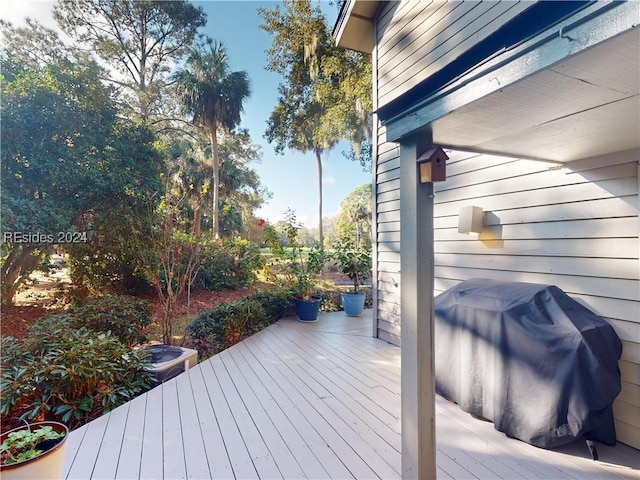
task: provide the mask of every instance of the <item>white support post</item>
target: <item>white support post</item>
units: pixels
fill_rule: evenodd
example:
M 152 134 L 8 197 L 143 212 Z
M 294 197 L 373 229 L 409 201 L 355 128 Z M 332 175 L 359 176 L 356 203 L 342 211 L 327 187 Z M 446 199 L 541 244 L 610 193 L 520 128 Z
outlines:
M 415 159 L 433 143 L 430 130 L 422 132 L 400 140 L 401 278 L 401 353 L 402 479 L 407 480 L 414 479 L 427 480 L 436 479 L 435 442 L 435 393 L 433 347 L 433 293 L 434 289 L 433 214 L 433 183 L 420 184 L 419 169 Z

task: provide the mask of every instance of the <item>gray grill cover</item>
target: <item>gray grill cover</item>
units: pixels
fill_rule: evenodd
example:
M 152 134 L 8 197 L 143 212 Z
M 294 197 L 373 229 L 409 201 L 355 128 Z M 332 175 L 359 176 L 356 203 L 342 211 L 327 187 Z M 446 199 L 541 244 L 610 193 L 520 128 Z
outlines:
M 497 430 L 536 446 L 550 448 L 565 444 L 580 436 L 612 445 L 616 440 L 611 404 L 622 388 L 618 366 L 622 345 L 611 325 L 554 286 L 483 279 L 473 279 L 461 283 L 437 296 L 435 300 L 435 348 L 436 392 L 459 404 L 464 411 L 493 422 Z

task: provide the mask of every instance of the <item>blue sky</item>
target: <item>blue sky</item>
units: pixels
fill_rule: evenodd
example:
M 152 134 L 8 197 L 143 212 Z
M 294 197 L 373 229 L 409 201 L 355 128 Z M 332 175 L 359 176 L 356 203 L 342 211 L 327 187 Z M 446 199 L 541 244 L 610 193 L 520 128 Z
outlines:
M 265 69 L 266 61 L 265 50 L 271 45 L 271 37 L 260 28 L 261 20 L 257 12 L 258 7 L 274 8 L 275 1 L 219 1 L 192 2 L 205 10 L 208 20 L 204 33 L 214 39 L 223 42 L 228 51 L 232 70 L 244 70 L 248 72 L 252 87 L 252 97 L 246 102 L 241 127 L 248 129 L 254 143 L 261 145 L 263 156 L 262 163 L 254 165 L 260 176 L 262 183 L 273 193 L 273 198 L 257 212 L 257 216 L 276 222 L 288 207 L 296 212 L 298 219 L 310 227 L 318 226 L 318 186 L 316 162 L 312 152 L 304 155 L 293 151 L 280 155 L 275 154 L 274 148 L 263 137 L 267 120 L 278 98 L 277 87 L 281 80 L 280 76 Z M 328 217 L 338 214 L 340 201 L 358 186 L 371 181 L 371 173 L 363 172 L 360 165 L 345 158 L 341 153 L 349 147 L 344 141 L 323 157 L 324 196 L 323 216 Z M 33 17 L 50 27 L 54 26 L 50 13 L 53 1 L 0 0 L 0 16 L 15 23 L 27 16 Z M 331 26 L 337 15 L 337 8 L 326 1 L 319 2 Z

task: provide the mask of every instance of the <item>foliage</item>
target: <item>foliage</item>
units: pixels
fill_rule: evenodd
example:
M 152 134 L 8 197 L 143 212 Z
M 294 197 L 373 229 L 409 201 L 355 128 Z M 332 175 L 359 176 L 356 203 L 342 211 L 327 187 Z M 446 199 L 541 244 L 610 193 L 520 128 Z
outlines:
M 272 36 L 272 45 L 267 51 L 268 60 L 267 68 L 282 75 L 286 81 L 279 86 L 279 101 L 270 116 L 265 136 L 269 142 L 275 142 L 276 152 L 283 153 L 288 148 L 304 152 L 314 152 L 318 169 L 319 199 L 319 232 L 320 244 L 324 241 L 322 221 L 322 171 L 321 152 L 331 149 L 341 138 L 351 140 L 354 158 L 363 159 L 360 153 L 363 142 L 371 136 L 371 62 L 365 55 L 341 49 L 335 46 L 328 24 L 319 7 L 312 7 L 310 0 L 289 0 L 284 2 L 284 9 L 277 5 L 271 10 L 262 8 L 258 10 L 263 19 L 262 28 Z
M 81 233 L 78 244 L 61 241 L 76 260 L 88 262 L 86 271 L 77 271 L 78 283 L 101 283 L 94 279 L 107 277 L 103 272 L 113 265 L 126 265 L 131 259 L 130 253 L 140 245 L 134 241 L 140 238 L 130 224 L 142 210 L 140 203 L 145 190 L 155 191 L 159 188 L 160 161 L 154 146 L 155 136 L 145 125 L 117 117 L 116 90 L 104 86 L 100 79 L 106 74 L 98 65 L 80 54 L 70 55 L 54 33 L 34 23 L 24 30 L 3 24 L 3 40 L 8 48 L 2 51 L 2 206 L 2 232 L 21 232 L 40 235 L 40 241 L 2 242 L 3 303 L 10 303 L 15 292 L 41 258 L 47 255 L 53 245 L 61 243 L 60 233 Z M 113 279 L 105 279 L 100 287 Z
M 264 227 L 264 241 L 270 249 L 272 256 L 272 260 L 266 267 L 268 278 L 280 285 L 289 288 L 296 298 L 309 299 L 316 288 L 317 277 L 322 270 L 326 256 L 323 248 L 320 244 L 305 250 L 298 238 L 300 226 L 292 209 L 285 212 L 284 232 L 286 239 L 286 245 L 275 228 L 268 224 Z
M 142 351 L 132 351 L 111 334 L 96 332 L 84 327 L 77 329 L 68 327 L 60 317 L 32 324 L 27 338 L 22 342 L 10 337 L 2 337 L 2 361 L 0 411 L 5 417 L 35 418 L 60 421 L 74 428 L 128 401 L 148 387 L 150 383 L 150 376 L 144 369 L 146 363 Z
M 155 137 L 151 131 L 141 124 L 134 124 L 122 121 L 115 129 L 113 148 L 120 160 L 110 173 L 108 198 L 76 220 L 79 229 L 92 231 L 86 241 L 65 245 L 65 250 L 69 254 L 71 266 L 70 271 L 72 280 L 75 286 L 93 295 L 105 292 L 138 294 L 149 293 L 151 288 L 144 276 L 144 265 L 141 261 L 140 252 L 150 249 L 148 240 L 151 236 L 151 225 L 144 220 L 149 210 L 155 208 L 159 198 L 149 193 L 162 190 L 161 177 L 163 173 L 160 153 L 154 143 Z
M 342 153 L 344 157 L 350 160 L 359 162 L 362 168 L 363 172 L 372 172 L 372 138 L 364 138 L 359 147 L 354 148 L 353 143 L 350 150 Z
M 327 25 L 319 7 L 312 7 L 310 0 L 285 2 L 284 11 L 277 4 L 272 11 L 264 8 L 258 10 L 264 21 L 262 28 L 273 37 L 271 46 L 267 51 L 268 58 L 267 69 L 277 72 L 285 77 L 285 82 L 279 85 L 279 100 L 268 120 L 268 125 L 265 136 L 270 143 L 275 143 L 275 149 L 277 153 L 283 154 L 287 148 L 303 152 L 314 152 L 318 171 L 318 183 L 319 195 L 318 202 L 320 243 L 323 243 L 322 212 L 323 201 L 322 184 L 322 168 L 321 153 L 332 148 L 340 138 L 333 133 L 320 128 L 325 110 L 322 104 L 314 95 L 314 79 L 317 74 L 319 57 L 316 52 L 319 46 L 323 48 L 329 45 L 331 41 Z
M 360 285 L 371 275 L 372 261 L 370 249 L 355 242 L 344 241 L 334 243 L 334 251 L 332 257 L 338 262 L 340 271 L 347 276 L 353 283 L 353 293 L 358 293 Z
M 42 320 L 43 324 L 51 323 L 65 325 L 69 328 L 74 329 L 85 327 L 96 332 L 108 332 L 127 346 L 133 346 L 148 341 L 143 331 L 151 322 L 151 312 L 148 302 L 144 300 L 122 295 L 107 295 L 89 299 L 85 304 L 78 306 L 72 306 L 62 312 L 50 315 L 47 319 Z
M 2 464 L 7 465 L 35 458 L 45 452 L 40 445 L 44 442 L 59 440 L 64 437 L 65 432 L 55 432 L 52 426 L 48 425 L 33 429 L 26 427 L 16 431 L 10 432 L 0 446 L 0 454 L 2 457 Z
M 320 63 L 321 69 L 314 85 L 314 95 L 324 107 L 324 113 L 322 117 L 322 124 L 318 127 L 326 135 L 332 135 L 349 140 L 351 144 L 351 150 L 345 157 L 359 161 L 365 171 L 370 170 L 371 166 L 372 104 L 372 88 L 371 83 L 372 75 L 370 56 L 336 47 L 332 42 L 328 50 L 317 53 L 321 56 Z
M 56 63 L 65 58 L 78 63 L 79 57 L 74 50 L 66 46 L 55 31 L 45 27 L 33 19 L 25 18 L 26 25 L 22 27 L 17 27 L 6 21 L 0 20 L 2 34 L 3 72 L 10 72 L 20 69 L 27 69 L 38 68 Z
M 171 344 L 173 340 L 173 321 L 177 300 L 185 293 L 190 292 L 198 271 L 202 249 L 202 235 L 184 231 L 184 227 L 181 223 L 181 208 L 184 201 L 184 196 L 176 198 L 169 193 L 162 200 L 156 209 L 148 214 L 150 225 L 149 249 L 140 252 L 141 262 L 145 267 L 145 273 L 155 289 L 162 309 L 162 339 L 164 344 Z
M 219 149 L 220 165 L 220 233 L 223 238 L 231 238 L 238 235 L 246 238 L 249 233 L 247 226 L 252 223 L 253 212 L 264 204 L 267 199 L 271 198 L 271 193 L 261 184 L 260 177 L 250 164 L 260 162 L 262 155 L 260 146 L 252 142 L 248 130 L 241 129 L 228 132 L 222 136 Z
M 335 236 L 334 241 L 345 239 L 349 239 L 359 245 L 361 244 L 370 249 L 372 245 L 371 232 L 372 206 L 373 197 L 372 194 L 372 186 L 369 182 L 358 187 L 343 199 L 340 204 L 340 212 L 335 221 Z
M 256 272 L 263 268 L 263 262 L 257 247 L 251 244 L 246 240 L 239 239 L 215 242 L 211 241 L 206 243 L 203 247 L 201 265 L 198 271 L 195 284 L 200 287 L 211 290 L 236 289 L 248 286 L 257 279 Z
M 219 144 L 220 176 L 219 202 L 220 206 L 220 237 L 225 238 L 232 238 L 236 236 L 248 237 L 250 232 L 248 225 L 255 224 L 253 212 L 264 204 L 271 194 L 261 183 L 260 178 L 251 164 L 260 162 L 262 155 L 259 145 L 253 143 L 247 130 L 241 129 L 222 133 Z M 172 181 L 170 188 L 185 196 L 185 204 L 182 213 L 184 219 L 192 219 L 191 231 L 196 234 L 200 229 L 212 230 L 211 211 L 203 206 L 212 203 L 211 181 L 212 177 L 211 163 L 207 160 L 211 155 L 211 146 L 201 133 L 193 139 L 174 137 L 166 144 L 171 166 L 170 177 Z
M 240 116 L 243 110 L 243 103 L 250 94 L 250 86 L 247 73 L 243 71 L 230 72 L 227 52 L 223 45 L 209 39 L 206 43 L 190 48 L 184 68 L 177 71 L 173 76 L 177 93 L 185 113 L 193 116 L 193 124 L 199 126 L 208 133 L 211 146 L 212 184 L 211 182 L 213 211 L 212 219 L 214 239 L 219 237 L 219 215 L 220 163 L 218 149 L 217 128 L 231 130 L 240 123 Z
M 243 338 L 277 321 L 292 308 L 293 304 L 289 291 L 282 289 L 275 288 L 263 292 L 259 292 L 232 303 L 221 304 L 201 312 L 187 327 L 187 335 L 196 341 L 196 346 L 202 354 L 212 353 L 205 348 L 212 347 L 214 351 L 219 351 L 232 345 Z
M 54 8 L 54 17 L 61 29 L 80 44 L 86 46 L 120 74 L 110 76 L 109 80 L 119 86 L 123 92 L 123 101 L 127 105 L 129 114 L 133 113 L 145 120 L 154 119 L 165 116 L 162 108 L 168 103 L 163 99 L 169 81 L 168 74 L 169 67 L 179 60 L 196 37 L 198 29 L 206 24 L 206 17 L 202 9 L 182 0 L 168 2 L 125 0 L 115 2 L 110 0 L 60 0 Z

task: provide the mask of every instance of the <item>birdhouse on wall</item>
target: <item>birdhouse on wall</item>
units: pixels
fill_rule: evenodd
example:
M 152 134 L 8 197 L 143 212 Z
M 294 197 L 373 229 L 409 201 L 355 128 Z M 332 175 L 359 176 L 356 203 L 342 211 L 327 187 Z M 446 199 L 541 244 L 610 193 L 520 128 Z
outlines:
M 420 170 L 420 182 L 422 183 L 446 181 L 446 160 L 449 158 L 441 147 L 437 146 L 432 147 L 422 154 L 416 160 Z

